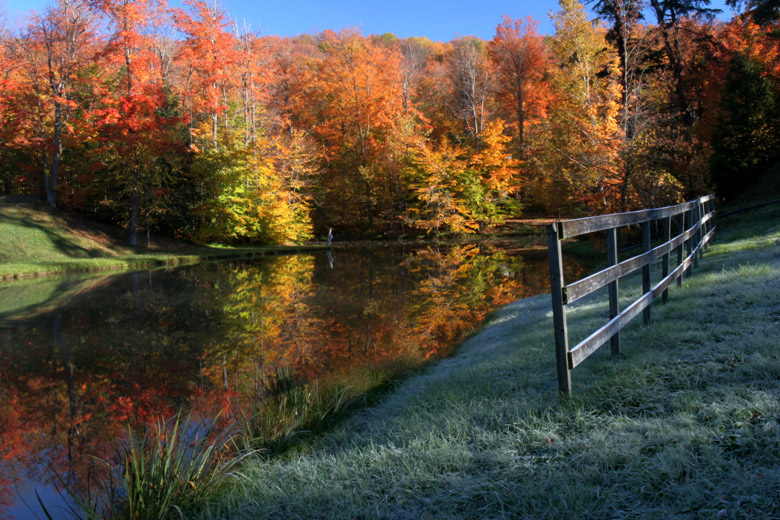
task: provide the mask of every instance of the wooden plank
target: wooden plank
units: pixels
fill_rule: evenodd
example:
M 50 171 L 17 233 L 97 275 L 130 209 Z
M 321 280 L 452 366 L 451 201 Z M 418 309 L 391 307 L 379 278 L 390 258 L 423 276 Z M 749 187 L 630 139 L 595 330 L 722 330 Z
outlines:
M 701 246 L 703 246 L 707 245 L 712 238 L 713 238 L 716 227 L 712 226 L 714 227 L 706 234 L 702 240 L 702 242 Z
M 574 368 L 587 358 L 616 333 L 622 329 L 646 307 L 652 303 L 652 292 L 644 295 L 635 301 L 616 317 L 612 319 L 604 326 L 596 331 L 572 349 L 569 353 L 569 364 L 570 370 Z
M 682 261 L 672 272 L 649 291 L 636 300 L 621 313 L 570 350 L 568 358 L 570 370 L 575 368 L 614 335 L 626 326 L 648 306 L 676 279 L 681 276 L 684 271 L 692 262 L 692 254 Z
M 709 215 L 710 223 L 710 231 L 714 230 L 716 226 L 716 219 L 718 215 L 717 211 L 714 207 L 714 201 L 713 203 L 713 208 Z
M 705 236 L 711 226 L 709 225 L 710 215 L 710 206 L 711 202 L 707 201 L 702 204 L 703 211 L 703 215 L 701 220 L 702 222 L 702 229 Z M 705 249 L 706 251 L 706 246 Z
M 618 262 L 618 250 L 617 229 L 613 228 L 607 231 L 607 258 L 609 266 L 615 266 Z M 614 318 L 620 313 L 619 308 L 619 279 L 615 279 L 609 283 L 609 315 L 610 319 Z M 619 331 L 611 336 L 611 352 L 613 356 L 620 354 L 620 333 Z
M 701 223 L 704 224 L 708 224 L 710 227 L 705 231 L 707 231 L 707 233 L 712 226 L 712 224 L 714 220 L 714 210 L 713 212 L 707 213 L 702 219 Z
M 572 283 L 564 287 L 564 303 L 570 304 L 604 286 L 637 270 L 647 264 L 662 257 L 666 253 L 674 249 L 682 247 L 683 242 L 693 236 L 695 229 L 690 229 L 675 237 L 672 241 L 660 245 L 648 252 L 630 258 L 587 277 Z M 680 259 L 678 263 L 682 261 L 680 249 Z
M 651 250 L 651 234 L 650 221 L 642 222 L 643 250 L 646 253 Z M 648 263 L 642 267 L 642 275 L 643 293 L 647 293 L 650 289 L 650 263 Z M 644 324 L 649 324 L 651 319 L 651 308 L 649 305 L 644 308 L 643 317 Z
M 642 221 L 644 253 L 617 264 L 617 229 L 609 229 L 607 235 L 608 268 L 587 278 L 566 286 L 563 281 L 560 246 L 560 238 L 565 232 L 564 223 L 548 228 L 548 246 L 551 252 L 551 274 L 553 270 L 553 255 L 558 266 L 557 270 L 560 274 L 555 282 L 552 274 L 554 318 L 556 329 L 556 355 L 559 361 L 559 388 L 562 394 L 571 395 L 571 371 L 605 343 L 612 339 L 612 353 L 620 353 L 620 331 L 642 311 L 645 316 L 645 320 L 649 320 L 649 311 L 653 301 L 660 296 L 666 301 L 669 286 L 676 281 L 680 285 L 683 278 L 691 269 L 714 235 L 714 197 L 708 196 L 695 200 L 692 207 L 689 202 L 686 213 L 671 214 L 663 218 L 663 228 L 664 243 L 651 250 L 650 219 Z M 569 351 L 564 302 L 569 303 L 609 283 L 610 309 L 610 320 Z M 619 278 L 639 268 L 643 267 L 643 295 L 619 313 Z M 650 288 L 649 263 L 663 256 L 663 275 L 658 284 Z M 677 249 L 677 265 L 670 274 L 670 253 Z M 678 235 L 670 240 L 672 216 L 676 216 Z M 563 324 L 564 348 L 558 348 L 559 322 Z M 566 370 L 561 370 L 560 356 L 563 352 L 566 358 Z M 560 318 L 555 315 L 556 302 L 560 308 Z M 561 385 L 561 375 L 565 372 L 565 384 Z M 683 257 L 683 247 L 687 254 Z
M 565 307 L 563 301 L 563 290 L 564 282 L 561 247 L 557 225 L 553 224 L 547 227 L 548 249 L 549 255 L 552 305 L 558 380 L 559 393 L 564 397 L 571 396 L 571 375 L 567 358 L 569 342 Z
M 687 266 L 692 261 L 691 257 L 687 257 L 681 264 L 676 267 L 674 271 L 665 277 L 654 287 L 653 287 L 652 291 L 656 297 L 664 291 L 679 277 L 680 277 Z
M 615 227 L 620 227 L 640 224 L 646 221 L 655 220 L 679 214 L 688 211 L 696 205 L 698 201 L 690 201 L 679 205 L 622 213 L 596 216 L 564 221 L 559 223 L 559 239 L 572 238 L 581 235 L 609 229 Z
M 697 226 L 696 241 L 696 245 L 701 244 L 701 240 L 703 236 L 703 225 L 702 221 L 703 215 L 703 208 L 702 204 L 698 204 L 695 209 L 696 214 Z M 703 249 L 700 249 L 698 256 L 694 260 L 694 264 L 698 269 L 698 259 L 703 256 Z

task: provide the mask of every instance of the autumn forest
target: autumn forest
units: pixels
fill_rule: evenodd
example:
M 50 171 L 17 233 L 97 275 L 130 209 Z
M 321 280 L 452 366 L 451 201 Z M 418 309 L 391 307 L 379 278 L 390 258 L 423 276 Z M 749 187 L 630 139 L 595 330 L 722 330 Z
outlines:
M 216 4 L 202 0 L 185 0 L 183 9 L 170 9 L 163 0 L 56 0 L 21 27 L 4 29 L 0 37 L 0 194 L 30 194 L 83 217 L 113 223 L 128 230 L 130 245 L 143 244 L 152 232 L 201 243 L 295 243 L 326 233 L 330 227 L 343 236 L 368 236 L 476 232 L 521 214 L 579 216 L 668 204 L 712 190 L 728 196 L 775 159 L 779 148 L 777 96 L 780 91 L 780 42 L 775 10 L 758 0 L 732 5 L 743 13 L 727 23 L 715 19 L 705 0 L 600 0 L 592 6 L 601 19 L 589 21 L 588 10 L 576 0 L 560 0 L 552 36 L 539 34 L 534 19 L 499 18 L 491 41 L 465 36 L 446 43 L 347 30 L 280 38 L 259 34 L 237 23 Z

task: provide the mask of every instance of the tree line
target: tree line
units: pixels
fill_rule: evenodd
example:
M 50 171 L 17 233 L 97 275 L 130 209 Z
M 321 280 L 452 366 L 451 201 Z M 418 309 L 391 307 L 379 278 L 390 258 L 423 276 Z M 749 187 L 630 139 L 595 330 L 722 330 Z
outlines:
M 738 14 L 728 23 L 715 20 L 707 0 L 598 0 L 593 6 L 600 19 L 589 20 L 586 8 L 576 0 L 560 0 L 552 36 L 540 35 L 535 20 L 502 18 L 489 42 L 469 35 L 446 43 L 389 34 L 367 36 L 351 29 L 280 38 L 260 34 L 234 22 L 218 5 L 202 0 L 185 0 L 181 9 L 168 8 L 164 0 L 56 0 L 21 27 L 0 31 L 0 193 L 39 195 L 47 204 L 127 228 L 131 245 L 138 245 L 153 232 L 199 242 L 291 243 L 306 240 L 331 227 L 343 235 L 476 232 L 522 213 L 577 216 L 668 204 L 714 189 L 730 195 L 775 159 L 778 151 L 778 95 L 780 83 L 780 46 L 777 10 L 769 0 L 731 1 Z

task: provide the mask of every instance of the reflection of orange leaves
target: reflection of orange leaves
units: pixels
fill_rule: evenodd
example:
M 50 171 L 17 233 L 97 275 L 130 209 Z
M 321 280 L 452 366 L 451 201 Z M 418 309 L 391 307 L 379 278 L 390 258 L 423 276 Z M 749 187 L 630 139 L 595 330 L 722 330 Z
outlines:
M 520 283 L 515 280 L 507 280 L 500 284 L 495 284 L 489 288 L 485 295 L 488 300 L 497 307 L 506 305 L 518 299 L 518 295 L 520 292 Z
M 31 391 L 39 391 L 50 387 L 52 383 L 49 379 L 42 377 L 31 377 L 25 381 L 27 388 Z
M 3 419 L 0 423 L 0 457 L 5 460 L 8 460 L 19 456 L 27 452 L 29 446 L 25 435 L 32 426 L 22 415 L 21 412 L 24 408 L 19 401 L 19 397 L 15 388 L 10 388 L 6 390 L 0 388 L 0 415 Z
M 126 421 L 131 415 L 133 403 L 130 397 L 126 396 L 118 396 L 111 405 L 107 409 L 117 421 L 123 422 Z
M 73 426 L 75 426 L 88 421 L 92 418 L 94 412 L 90 412 L 85 415 L 81 417 L 76 419 L 73 423 Z
M 443 300 L 439 299 L 439 303 L 422 316 L 420 328 L 427 336 L 433 338 L 439 342 L 449 343 L 453 341 L 471 326 L 472 311 L 466 306 L 446 305 Z
M 428 277 L 420 283 L 417 293 L 423 300 L 416 305 L 423 308 L 415 328 L 422 336 L 427 358 L 446 349 L 480 318 L 478 309 L 474 308 L 468 301 L 463 299 L 463 292 L 462 282 L 472 274 L 473 262 L 480 250 L 474 246 L 464 246 L 451 249 L 444 253 L 430 249 L 419 253 L 418 258 L 428 264 L 426 271 L 430 273 Z

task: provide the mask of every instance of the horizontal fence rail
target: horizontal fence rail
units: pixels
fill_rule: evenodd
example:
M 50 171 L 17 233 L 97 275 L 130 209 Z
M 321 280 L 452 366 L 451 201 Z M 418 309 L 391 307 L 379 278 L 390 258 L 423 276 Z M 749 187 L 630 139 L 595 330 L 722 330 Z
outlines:
M 698 260 L 714 234 L 715 199 L 712 194 L 677 205 L 638 211 L 568 220 L 549 225 L 547 229 L 550 266 L 551 290 L 559 391 L 566 396 L 571 396 L 571 371 L 609 340 L 613 356 L 620 353 L 620 331 L 642 312 L 645 324 L 650 321 L 650 306 L 659 297 L 666 303 L 669 286 L 676 281 L 679 287 L 685 275 L 690 275 L 691 268 L 698 266 Z M 602 231 L 607 233 L 607 268 L 566 285 L 563 275 L 561 240 Z M 567 322 L 567 306 L 606 285 L 609 293 L 609 321 L 578 344 L 570 349 Z M 620 227 L 642 225 L 642 253 L 618 262 L 617 232 Z M 643 294 L 621 312 L 619 303 L 619 279 L 642 269 Z M 659 220 L 662 224 L 662 243 L 652 248 L 651 225 Z M 655 286 L 651 286 L 650 265 L 661 260 L 662 278 Z M 672 222 L 676 225 L 677 236 L 671 237 Z M 676 266 L 670 271 L 673 252 Z

